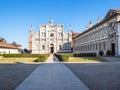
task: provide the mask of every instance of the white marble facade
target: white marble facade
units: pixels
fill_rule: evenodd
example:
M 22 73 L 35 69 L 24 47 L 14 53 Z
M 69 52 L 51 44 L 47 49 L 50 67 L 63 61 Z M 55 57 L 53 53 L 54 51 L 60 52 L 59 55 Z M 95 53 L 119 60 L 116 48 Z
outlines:
M 31 44 L 32 50 L 32 54 L 42 54 L 49 53 L 64 52 L 71 52 L 71 47 L 72 35 L 72 31 L 70 26 L 68 33 L 67 31 L 65 34 L 64 29 L 64 25 L 62 24 L 54 24 L 52 19 L 50 19 L 49 24 L 41 24 L 39 28 L 41 29 L 37 32 L 36 33 L 31 25 L 30 32 L 31 38 L 32 44 L 31 42 L 32 46 Z
M 119 9 L 115 10 L 117 9 L 111 9 L 111 11 L 110 9 L 106 15 L 103 20 L 98 19 L 98 23 L 92 26 L 92 24 L 89 28 L 85 28 L 87 29 L 78 36 L 79 37 L 74 38 L 74 39 L 73 43 L 74 41 L 73 53 L 97 53 L 97 55 L 99 55 L 99 51 L 103 51 L 104 53 L 104 55 L 106 55 L 106 51 L 109 50 L 111 50 L 113 54 L 113 55 L 118 56 L 120 56 L 120 11 Z M 91 24 L 91 22 L 89 23 Z

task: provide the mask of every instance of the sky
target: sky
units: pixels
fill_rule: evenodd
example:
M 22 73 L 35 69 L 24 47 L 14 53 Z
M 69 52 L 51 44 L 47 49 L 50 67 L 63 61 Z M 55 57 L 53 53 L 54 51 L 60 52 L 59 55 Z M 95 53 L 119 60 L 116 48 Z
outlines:
M 51 18 L 52 18 L 55 24 L 64 24 L 64 31 L 67 32 L 69 28 L 70 24 L 71 25 L 74 32 L 83 32 L 85 29 L 86 25 L 89 26 L 89 23 L 91 20 L 94 25 L 95 23 L 96 25 L 98 16 L 102 19 L 104 18 L 107 13 L 110 9 L 120 9 L 120 0 L 0 0 L 0 37 L 1 37 L 5 38 L 8 43 L 12 43 L 14 41 L 19 44 L 21 44 L 23 49 L 26 48 L 28 48 L 28 42 L 30 26 L 33 25 L 35 31 L 39 31 L 39 25 L 42 24 L 48 24 L 50 19 Z

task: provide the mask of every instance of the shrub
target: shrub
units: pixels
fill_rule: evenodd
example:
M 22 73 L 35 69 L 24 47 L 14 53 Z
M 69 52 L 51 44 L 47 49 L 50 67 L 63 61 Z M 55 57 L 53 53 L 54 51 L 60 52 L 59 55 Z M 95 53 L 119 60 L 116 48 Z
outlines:
M 44 62 L 46 59 L 46 57 L 42 55 L 40 57 L 39 55 L 37 62 Z
M 61 60 L 65 62 L 67 62 L 69 58 L 69 56 L 67 55 L 61 55 Z
M 78 54 L 73 54 L 74 57 L 91 57 L 96 56 L 96 53 L 76 53 Z
M 108 55 L 108 56 L 112 55 L 112 51 L 111 50 L 107 50 L 106 55 Z
M 102 56 L 104 55 L 104 52 L 103 51 L 99 51 L 99 55 Z
M 67 62 L 69 59 L 70 55 L 66 54 L 53 54 L 61 61 Z

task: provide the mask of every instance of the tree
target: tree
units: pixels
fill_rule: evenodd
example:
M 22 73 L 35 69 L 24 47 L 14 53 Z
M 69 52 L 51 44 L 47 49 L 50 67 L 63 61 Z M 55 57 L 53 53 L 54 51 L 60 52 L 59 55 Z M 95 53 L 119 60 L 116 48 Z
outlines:
M 23 49 L 19 48 L 18 51 L 21 53 L 23 53 Z
M 12 45 L 17 46 L 19 45 L 14 41 L 13 40 Z
M 12 45 L 17 47 L 20 48 L 21 46 L 22 45 L 18 44 L 14 41 L 13 40 Z
M 4 38 L 0 37 L 0 42 L 6 42 L 6 40 Z
M 104 55 L 104 52 L 103 51 L 99 51 L 99 55 L 102 56 Z
M 25 48 L 24 51 L 24 53 L 29 53 L 29 50 Z
M 106 55 L 108 55 L 108 56 L 112 55 L 112 51 L 111 50 L 107 50 Z

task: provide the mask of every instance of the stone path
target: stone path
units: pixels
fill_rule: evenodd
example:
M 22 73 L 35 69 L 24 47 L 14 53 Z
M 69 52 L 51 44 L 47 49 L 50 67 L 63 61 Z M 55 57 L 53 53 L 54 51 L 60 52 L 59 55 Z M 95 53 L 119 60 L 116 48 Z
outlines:
M 58 57 L 57 59 L 56 56 L 55 57 L 52 53 L 48 58 L 46 62 L 44 63 L 59 63 Z
M 58 60 L 55 56 L 51 55 L 50 56 L 46 62 L 42 64 L 25 79 L 16 89 L 17 90 L 90 90 L 73 74 L 64 64 L 60 63 L 57 62 L 60 62 L 56 60 Z

